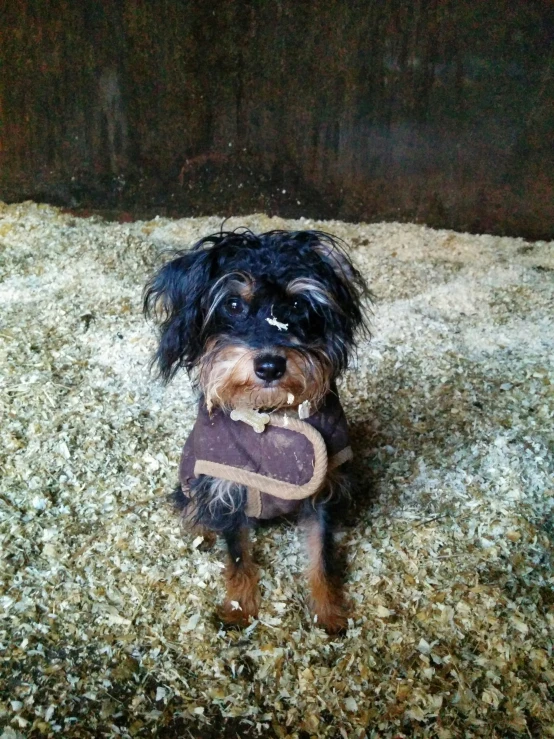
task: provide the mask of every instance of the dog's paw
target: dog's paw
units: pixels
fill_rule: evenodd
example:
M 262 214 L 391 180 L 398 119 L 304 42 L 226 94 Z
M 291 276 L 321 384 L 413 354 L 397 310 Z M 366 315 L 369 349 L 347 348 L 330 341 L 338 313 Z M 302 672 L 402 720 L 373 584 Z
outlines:
M 225 626 L 232 628 L 244 628 L 248 626 L 252 620 L 257 619 L 258 611 L 256 604 L 251 604 L 249 608 L 240 604 L 238 601 L 228 600 L 217 609 L 217 616 Z
M 343 634 L 347 630 L 348 624 L 348 610 L 343 595 L 340 591 L 329 593 L 330 597 L 323 600 L 314 600 L 312 597 L 311 608 L 313 615 L 313 622 L 315 626 L 324 629 L 328 634 L 333 635 Z
M 226 571 L 227 596 L 223 605 L 219 610 L 222 621 L 229 625 L 241 627 L 249 624 L 251 619 L 257 618 L 261 599 L 258 584 L 258 571 L 256 566 L 248 559 L 239 566 L 234 563 L 229 564 Z
M 217 541 L 217 534 L 211 530 L 205 529 L 200 530 L 202 531 L 197 531 L 198 534 L 195 538 L 193 542 L 193 547 L 203 552 L 210 551 L 215 545 Z
M 322 614 L 314 613 L 314 625 L 323 629 L 330 635 L 340 635 L 346 632 L 348 625 L 348 617 L 345 611 L 342 610 L 332 613 L 327 612 Z

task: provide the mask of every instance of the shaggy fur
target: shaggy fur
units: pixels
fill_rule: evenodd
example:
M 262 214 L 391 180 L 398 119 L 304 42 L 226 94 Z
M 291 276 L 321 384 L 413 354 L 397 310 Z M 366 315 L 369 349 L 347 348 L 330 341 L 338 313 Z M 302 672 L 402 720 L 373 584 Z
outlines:
M 145 313 L 159 321 L 161 338 L 154 360 L 164 381 L 169 381 L 181 367 L 189 373 L 209 411 L 217 407 L 227 411 L 240 407 L 272 411 L 284 407 L 294 409 L 306 401 L 315 409 L 327 393 L 334 390 L 334 382 L 347 365 L 357 330 L 366 330 L 362 309 L 362 298 L 367 292 L 362 279 L 335 238 L 321 231 L 272 231 L 258 236 L 247 230 L 208 235 L 187 251 L 180 252 L 156 274 L 146 288 L 144 300 Z M 247 623 L 250 617 L 256 617 L 259 602 L 256 569 L 249 554 L 246 531 L 251 522 L 245 515 L 246 488 L 201 474 L 194 482 L 191 490 L 177 495 L 177 502 L 187 520 L 223 535 L 228 544 L 227 599 L 221 613 L 228 623 Z M 332 527 L 328 507 L 347 486 L 343 471 L 334 471 L 325 486 L 302 507 L 301 518 L 306 531 L 309 554 L 308 576 L 316 622 L 332 633 L 341 630 L 346 622 L 342 589 L 334 572 Z

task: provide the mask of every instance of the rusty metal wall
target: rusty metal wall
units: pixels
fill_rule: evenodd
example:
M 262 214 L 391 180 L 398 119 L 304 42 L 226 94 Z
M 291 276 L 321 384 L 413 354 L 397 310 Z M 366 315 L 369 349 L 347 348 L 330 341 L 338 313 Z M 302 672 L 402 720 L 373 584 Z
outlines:
M 417 0 L 413 1 L 217 0 L 211 2 L 168 0 L 4 0 L 0 26 L 0 197 L 10 200 L 32 197 L 79 209 L 110 209 L 135 215 L 219 213 L 225 215 L 263 210 L 288 216 L 302 215 L 360 220 L 413 220 L 439 226 L 541 238 L 554 236 L 554 102 L 553 7 L 550 0 Z

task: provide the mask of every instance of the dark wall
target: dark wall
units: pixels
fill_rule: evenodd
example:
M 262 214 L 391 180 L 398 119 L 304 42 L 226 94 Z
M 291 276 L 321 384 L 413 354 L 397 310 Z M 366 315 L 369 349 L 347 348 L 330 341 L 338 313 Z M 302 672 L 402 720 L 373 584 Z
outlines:
M 548 0 L 436 0 L 392 1 L 282 0 L 196 0 L 4 0 L 0 30 L 0 196 L 5 199 L 38 198 L 75 208 L 108 208 L 146 214 L 246 213 L 256 209 L 293 216 L 302 215 L 360 220 L 417 220 L 431 225 L 539 237 L 554 237 L 554 97 L 553 4 Z

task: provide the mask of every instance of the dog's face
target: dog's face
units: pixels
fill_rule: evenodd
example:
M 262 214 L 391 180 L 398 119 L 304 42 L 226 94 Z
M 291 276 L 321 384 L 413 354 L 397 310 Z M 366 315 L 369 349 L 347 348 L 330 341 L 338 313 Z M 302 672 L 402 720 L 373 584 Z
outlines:
M 164 379 L 169 380 L 180 367 L 185 367 L 202 389 L 208 406 L 264 408 L 295 406 L 305 401 L 317 403 L 328 391 L 332 381 L 345 368 L 357 328 L 363 324 L 361 300 L 365 287 L 361 278 L 332 236 L 321 232 L 311 231 L 292 232 L 274 231 L 257 236 L 247 231 L 210 235 L 164 266 L 146 287 L 145 312 L 159 319 L 161 326 L 160 342 L 155 358 Z

